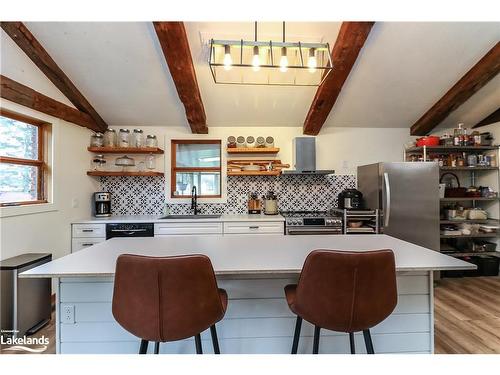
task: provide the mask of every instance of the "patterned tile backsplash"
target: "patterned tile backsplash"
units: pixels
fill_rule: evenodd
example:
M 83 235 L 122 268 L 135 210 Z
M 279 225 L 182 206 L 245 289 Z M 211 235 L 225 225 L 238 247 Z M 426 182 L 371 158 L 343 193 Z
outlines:
M 261 196 L 271 190 L 278 196 L 279 210 L 326 210 L 337 206 L 337 196 L 343 189 L 356 187 L 356 179 L 354 175 L 283 175 L 279 177 L 265 176 L 227 176 L 227 203 L 198 203 L 202 214 L 243 214 L 247 212 L 247 201 L 249 193 L 254 192 Z M 190 204 L 165 204 L 165 184 L 164 177 L 100 177 L 101 190 L 112 192 L 112 212 L 116 215 L 161 215 L 167 212 L 171 214 L 191 214 Z

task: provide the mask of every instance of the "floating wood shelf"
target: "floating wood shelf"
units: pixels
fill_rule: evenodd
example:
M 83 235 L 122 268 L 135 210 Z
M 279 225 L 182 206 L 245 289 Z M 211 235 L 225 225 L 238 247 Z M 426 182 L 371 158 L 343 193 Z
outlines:
M 88 151 L 100 154 L 112 153 L 113 154 L 151 154 L 149 153 L 156 154 L 164 154 L 163 150 L 157 147 L 146 147 L 142 148 L 126 147 L 87 147 Z
M 281 173 L 281 171 L 228 171 L 227 174 L 229 176 L 279 176 Z
M 253 148 L 227 148 L 227 153 L 230 154 L 275 154 L 279 152 L 281 148 L 272 148 L 262 147 L 260 148 L 257 147 Z
M 465 219 L 463 220 L 440 220 L 440 224 L 454 224 L 467 223 L 486 224 L 498 224 L 500 220 L 496 219 L 477 220 L 471 219 Z
M 136 171 L 135 172 L 129 171 L 131 172 L 125 171 L 89 171 L 88 170 L 87 175 L 92 176 L 164 176 L 163 172 L 146 171 L 142 172 Z

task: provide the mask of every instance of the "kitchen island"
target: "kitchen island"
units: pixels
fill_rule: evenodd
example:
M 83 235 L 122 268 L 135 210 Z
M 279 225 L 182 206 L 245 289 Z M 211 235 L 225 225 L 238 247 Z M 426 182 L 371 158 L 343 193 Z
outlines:
M 258 236 L 235 235 L 231 236 L 175 236 L 156 238 L 114 238 L 22 273 L 20 277 L 51 277 L 57 279 L 56 306 L 56 347 L 58 353 L 137 353 L 141 341 L 118 326 L 111 313 L 111 305 L 115 264 L 117 257 L 123 253 L 159 256 L 202 253 L 210 257 L 221 288 L 227 289 L 229 297 L 228 309 L 223 320 L 217 324 L 222 353 L 290 353 L 295 319 L 286 304 L 283 289 L 285 285 L 296 282 L 307 254 L 314 249 L 362 250 L 391 249 L 395 253 L 398 289 L 398 303 L 394 312 L 384 321 L 371 330 L 376 353 L 432 353 L 434 348 L 432 274 L 438 270 L 474 269 L 474 265 L 386 235 L 338 235 L 284 236 L 280 235 Z M 320 351 L 324 353 L 349 353 L 348 334 L 322 330 Z M 161 344 L 161 353 L 194 353 L 194 339 Z M 304 321 L 298 353 L 311 353 L 312 347 L 313 326 Z M 204 332 L 202 336 L 204 352 L 213 352 L 209 332 Z M 355 334 L 357 352 L 365 351 L 361 334 Z

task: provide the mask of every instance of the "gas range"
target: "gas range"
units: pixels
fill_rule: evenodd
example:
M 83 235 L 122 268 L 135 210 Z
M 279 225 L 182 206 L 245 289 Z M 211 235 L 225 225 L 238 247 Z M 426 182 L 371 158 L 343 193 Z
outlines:
M 289 235 L 316 234 L 342 234 L 343 227 L 342 222 L 342 217 L 335 214 L 335 213 L 328 211 L 282 211 L 281 215 L 285 217 L 285 233 Z

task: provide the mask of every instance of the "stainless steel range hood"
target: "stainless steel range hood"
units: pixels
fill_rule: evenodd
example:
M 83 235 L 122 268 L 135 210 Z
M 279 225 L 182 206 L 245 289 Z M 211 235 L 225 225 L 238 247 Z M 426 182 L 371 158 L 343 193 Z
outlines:
M 323 175 L 334 174 L 335 170 L 316 170 L 316 139 L 313 137 L 297 137 L 293 139 L 293 162 L 294 170 L 284 170 L 282 174 L 295 175 Z

